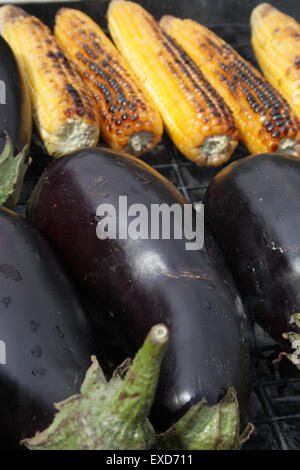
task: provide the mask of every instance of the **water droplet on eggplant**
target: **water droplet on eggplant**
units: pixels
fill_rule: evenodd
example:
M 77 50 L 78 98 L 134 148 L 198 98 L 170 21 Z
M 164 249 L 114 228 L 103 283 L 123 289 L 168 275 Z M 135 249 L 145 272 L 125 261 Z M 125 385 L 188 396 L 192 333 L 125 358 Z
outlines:
M 63 337 L 65 336 L 63 332 L 58 325 L 57 327 L 56 325 L 55 330 L 56 334 L 61 338 L 65 338 Z
M 201 307 L 207 310 L 208 310 L 212 307 L 211 306 L 210 302 L 205 299 L 200 299 L 199 303 Z
M 31 353 L 32 357 L 36 358 L 40 358 L 42 355 L 41 347 L 40 345 L 36 345 L 31 349 Z
M 36 321 L 32 320 L 31 322 L 30 320 L 30 329 L 32 332 L 36 332 L 38 329 L 40 325 L 40 323 Z
M 12 301 L 13 300 L 9 297 L 6 297 L 2 298 L 1 302 L 3 303 L 5 307 L 8 307 L 9 305 Z
M 37 377 L 41 376 L 45 376 L 47 371 L 46 370 L 46 369 L 41 367 L 37 367 L 32 370 L 32 375 L 33 375 Z

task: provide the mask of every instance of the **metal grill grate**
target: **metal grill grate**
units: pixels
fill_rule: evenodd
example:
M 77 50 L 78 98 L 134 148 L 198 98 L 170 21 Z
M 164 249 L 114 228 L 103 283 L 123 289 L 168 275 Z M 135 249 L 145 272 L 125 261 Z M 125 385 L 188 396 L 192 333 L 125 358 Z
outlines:
M 300 449 L 300 373 L 286 358 L 274 365 L 273 360 L 278 357 L 279 351 L 277 345 L 255 324 L 255 334 L 252 354 L 253 376 L 254 383 L 250 411 L 250 419 L 256 426 L 255 431 L 250 440 L 245 444 L 244 449 L 249 450 Z M 189 202 L 200 202 L 212 177 L 221 169 L 200 168 L 183 157 L 165 135 L 162 141 L 153 152 L 143 157 L 144 161 L 149 164 L 177 186 Z M 258 1 L 225 0 L 216 2 L 216 16 L 222 19 L 222 7 L 226 18 L 231 18 L 226 5 L 232 4 L 244 9 L 247 2 L 247 12 L 242 12 L 246 22 L 222 22 L 213 25 L 209 20 L 204 23 L 231 44 L 242 56 L 256 65 L 250 43 L 250 34 L 248 20 L 249 16 L 248 12 Z M 40 173 L 49 160 L 43 152 L 36 136 L 32 147 L 33 163 L 27 175 L 18 211 L 24 215 L 26 201 Z M 97 9 L 93 1 L 68 4 L 72 7 L 81 8 L 89 14 L 104 27 L 103 17 L 107 7 L 107 1 L 97 1 Z M 181 16 L 188 16 L 190 11 L 180 14 L 179 9 L 179 3 L 162 1 L 158 13 L 152 10 L 158 6 L 149 0 L 142 2 L 157 17 L 166 12 Z M 34 5 L 23 6 L 29 11 L 38 16 L 50 25 L 58 5 Z M 240 145 L 235 152 L 232 161 L 248 155 L 247 149 Z M 189 6 L 197 4 L 199 9 L 202 4 L 208 5 L 206 0 L 196 2 L 182 2 Z M 296 5 L 297 1 L 289 0 L 289 6 Z M 236 14 L 232 9 L 232 16 Z M 197 19 L 195 15 L 189 14 Z

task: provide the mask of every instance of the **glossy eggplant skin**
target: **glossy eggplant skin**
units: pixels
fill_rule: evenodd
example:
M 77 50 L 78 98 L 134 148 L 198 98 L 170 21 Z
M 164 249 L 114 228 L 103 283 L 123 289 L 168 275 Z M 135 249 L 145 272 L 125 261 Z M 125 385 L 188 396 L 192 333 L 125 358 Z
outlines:
M 222 256 L 207 229 L 205 247 L 197 251 L 186 251 L 185 240 L 156 240 L 148 239 L 128 240 L 112 239 L 100 240 L 96 235 L 97 219 L 96 214 L 97 206 L 102 203 L 110 203 L 117 209 L 120 195 L 126 195 L 128 204 L 143 203 L 149 211 L 151 204 L 184 204 L 185 200 L 172 184 L 143 162 L 131 156 L 98 148 L 78 151 L 50 164 L 43 175 L 29 203 L 28 217 L 55 245 L 83 287 L 96 301 L 95 306 L 104 306 L 110 317 L 110 324 L 117 327 L 126 341 L 130 354 L 135 353 L 142 343 L 151 326 L 157 323 L 164 323 L 170 328 L 171 338 L 163 363 L 155 402 L 152 409 L 151 419 L 157 430 L 165 429 L 204 395 L 211 404 L 223 397 L 230 381 L 237 390 L 240 404 L 242 427 L 246 421 L 250 387 L 248 329 L 242 305 L 236 289 Z
M 28 221 L 14 213 L 0 208 L 0 337 L 2 349 L 0 371 L 0 449 L 18 449 L 20 439 L 33 435 L 50 424 L 55 414 L 54 404 L 78 392 L 86 371 L 91 364 L 90 356 L 97 353 L 96 345 L 93 341 L 93 334 L 87 321 L 87 317 L 74 288 L 49 244 Z M 3 358 L 3 343 L 5 347 L 5 362 Z
M 284 348 L 290 353 L 290 344 L 281 336 L 289 331 L 300 332 L 296 325 L 290 324 L 291 316 L 300 311 L 300 166 L 299 160 L 284 155 L 274 154 L 264 154 L 246 158 L 231 164 L 217 174 L 207 191 L 205 199 L 205 209 L 208 222 L 213 233 L 227 259 L 246 307 L 252 319 L 256 319 L 274 338 Z
M 6 131 L 11 139 L 13 146 L 15 155 L 21 151 L 25 145 L 30 143 L 32 126 L 31 104 L 28 90 L 21 73 L 13 53 L 10 47 L 1 35 L 0 38 L 0 117 L 0 132 Z

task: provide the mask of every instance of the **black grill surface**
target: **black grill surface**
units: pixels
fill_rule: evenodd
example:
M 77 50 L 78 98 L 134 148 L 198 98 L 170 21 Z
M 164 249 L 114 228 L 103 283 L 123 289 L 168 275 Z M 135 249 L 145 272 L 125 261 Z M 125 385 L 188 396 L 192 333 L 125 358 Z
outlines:
M 255 334 L 253 339 L 252 362 L 254 383 L 250 411 L 250 417 L 255 426 L 255 432 L 244 446 L 244 450 L 279 450 L 300 449 L 300 373 L 286 358 L 276 364 L 272 361 L 278 357 L 279 351 L 278 346 L 255 324 Z M 183 18 L 190 17 L 209 27 L 234 47 L 242 56 L 256 65 L 250 41 L 249 17 L 252 10 L 261 1 L 253 0 L 165 0 L 157 1 L 146 0 L 137 2 L 144 6 L 158 19 L 164 14 L 172 14 Z M 166 135 L 155 150 L 143 157 L 144 161 L 160 172 L 179 188 L 189 202 L 197 202 L 201 201 L 209 182 L 220 169 L 212 169 L 200 168 L 190 162 L 176 149 Z M 55 13 L 61 5 L 80 9 L 88 14 L 106 30 L 105 14 L 108 4 L 107 0 L 77 2 L 40 4 L 24 4 L 24 8 L 29 12 L 38 16 L 48 25 L 52 27 Z M 40 174 L 50 160 L 45 154 L 38 137 L 34 134 L 31 154 L 33 158 L 33 162 L 27 174 L 18 210 L 19 213 L 24 214 L 27 200 Z M 300 22 L 300 0 L 270 1 L 276 7 L 293 16 Z M 240 145 L 235 152 L 231 161 L 247 156 L 249 151 Z

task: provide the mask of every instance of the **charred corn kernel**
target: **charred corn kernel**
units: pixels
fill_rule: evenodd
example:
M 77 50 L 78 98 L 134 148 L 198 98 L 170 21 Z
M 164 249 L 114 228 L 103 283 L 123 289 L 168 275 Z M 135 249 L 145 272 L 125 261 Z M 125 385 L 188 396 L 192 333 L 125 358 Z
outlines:
M 0 8 L 0 21 L 1 33 L 13 50 L 29 88 L 34 118 L 37 128 L 48 152 L 51 156 L 59 156 L 79 148 L 97 145 L 100 129 L 99 116 L 95 100 L 79 73 L 72 67 L 62 52 L 50 30 L 37 18 L 28 14 L 20 8 L 8 4 Z
M 266 3 L 263 3 L 254 9 L 251 16 L 252 39 L 252 43 L 258 62 L 263 73 L 268 80 L 286 99 L 295 113 L 300 119 L 300 25 L 292 18 Z
M 147 93 L 151 96 L 162 116 L 167 131 L 175 144 L 184 155 L 199 165 L 210 165 L 217 166 L 228 160 L 237 144 L 238 134 L 230 111 L 223 100 L 207 82 L 196 65 L 186 53 L 179 47 L 177 43 L 165 34 L 151 15 L 136 3 L 124 1 L 115 0 L 110 3 L 108 14 L 108 23 L 110 33 L 118 48 L 124 56 Z
M 169 34 L 177 39 L 180 44 L 191 56 L 198 65 L 209 82 L 213 84 L 216 89 L 223 98 L 232 111 L 239 131 L 240 137 L 251 153 L 262 153 L 272 151 L 280 151 L 289 153 L 295 156 L 300 156 L 300 124 L 297 118 L 281 95 L 274 89 L 250 63 L 243 59 L 240 55 L 213 32 L 196 22 L 188 19 L 182 20 L 169 16 L 164 16 L 161 21 L 162 28 Z
M 140 155 L 154 148 L 161 138 L 163 130 L 163 124 L 159 113 L 150 99 L 142 91 L 128 67 L 125 61 L 98 25 L 85 14 L 77 10 L 63 8 L 56 14 L 55 34 L 65 52 L 74 63 L 90 87 L 95 97 L 102 120 L 102 135 L 106 142 L 114 149 L 127 151 L 136 155 Z

